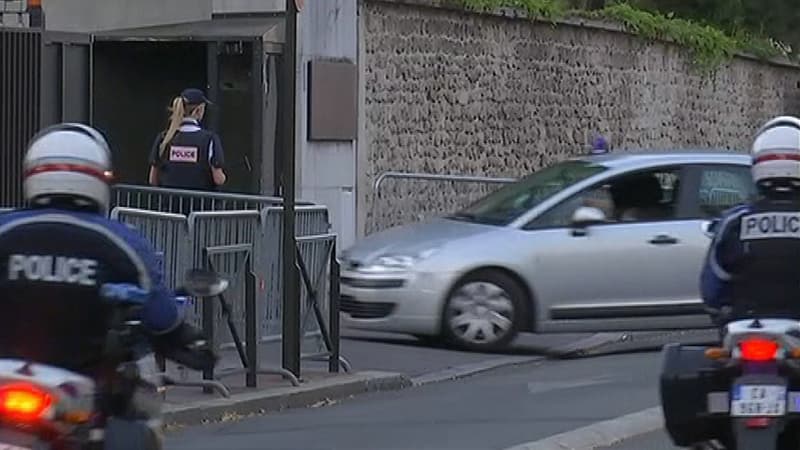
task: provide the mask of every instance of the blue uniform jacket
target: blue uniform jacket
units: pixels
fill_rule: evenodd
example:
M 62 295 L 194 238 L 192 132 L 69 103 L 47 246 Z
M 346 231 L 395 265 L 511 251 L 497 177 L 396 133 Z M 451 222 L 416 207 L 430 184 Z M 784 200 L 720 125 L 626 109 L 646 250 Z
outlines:
M 730 305 L 731 300 L 730 283 L 732 276 L 731 269 L 744 253 L 743 245 L 739 237 L 739 229 L 740 219 L 751 211 L 751 205 L 740 205 L 723 213 L 706 257 L 700 280 L 702 300 L 707 307 L 717 309 Z
M 141 311 L 140 319 L 145 327 L 152 332 L 159 334 L 170 331 L 180 324 L 181 320 L 179 315 L 176 301 L 171 291 L 165 286 L 160 261 L 149 242 L 132 228 L 120 222 L 111 220 L 98 214 L 52 209 L 27 209 L 0 214 L 0 227 L 11 224 L 15 221 L 33 218 L 37 216 L 57 214 L 102 227 L 119 237 L 139 256 L 147 269 L 151 286 L 150 290 L 151 295 Z

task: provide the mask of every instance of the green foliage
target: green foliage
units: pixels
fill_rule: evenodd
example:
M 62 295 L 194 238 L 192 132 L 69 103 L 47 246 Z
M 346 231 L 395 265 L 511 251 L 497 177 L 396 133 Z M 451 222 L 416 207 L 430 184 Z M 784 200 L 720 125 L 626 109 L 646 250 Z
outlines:
M 536 17 L 550 19 L 556 19 L 565 16 L 568 11 L 567 3 L 562 0 L 462 0 L 461 3 L 465 6 L 470 9 L 481 11 L 492 11 L 502 7 L 510 8 L 514 8 L 526 11 L 532 17 Z
M 800 28 L 796 27 L 800 19 L 800 10 L 797 0 L 628 0 L 633 6 L 642 9 L 664 13 L 672 12 L 677 16 L 705 24 L 711 24 L 731 35 L 744 35 L 769 36 L 773 39 L 797 46 L 800 45 Z
M 578 16 L 621 23 L 628 30 L 647 39 L 669 40 L 686 47 L 692 51 L 696 65 L 704 70 L 711 70 L 728 60 L 737 52 L 746 52 L 762 58 L 769 58 L 781 55 L 787 56 L 787 50 L 777 43 L 769 39 L 757 37 L 751 32 L 745 32 L 740 28 L 733 32 L 726 32 L 721 28 L 708 23 L 676 16 L 674 12 L 662 13 L 653 5 L 659 2 L 666 2 L 670 0 L 640 0 L 636 3 L 648 9 L 637 8 L 626 2 L 614 2 L 595 10 L 577 9 L 570 9 L 570 6 L 587 4 L 572 0 L 568 4 L 566 0 L 458 0 L 462 5 L 470 9 L 482 11 L 490 11 L 502 7 L 518 8 L 524 10 L 532 17 L 554 20 L 566 16 Z
M 625 3 L 610 5 L 594 14 L 620 22 L 628 29 L 648 39 L 656 39 L 669 40 L 689 48 L 693 52 L 695 61 L 701 68 L 708 69 L 715 67 L 727 60 L 738 50 L 742 50 L 740 42 L 716 28 L 672 16 L 649 12 L 635 8 Z

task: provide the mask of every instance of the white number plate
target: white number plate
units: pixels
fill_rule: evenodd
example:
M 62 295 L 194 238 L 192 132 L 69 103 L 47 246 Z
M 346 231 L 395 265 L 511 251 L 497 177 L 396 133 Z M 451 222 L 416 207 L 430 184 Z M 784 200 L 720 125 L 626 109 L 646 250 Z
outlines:
M 787 390 L 785 386 L 775 385 L 737 385 L 733 387 L 731 406 L 731 416 L 736 417 L 759 416 L 785 416 L 786 406 Z
M 0 442 L 0 450 L 32 450 L 31 448 L 27 447 L 22 447 L 14 445 L 3 443 Z

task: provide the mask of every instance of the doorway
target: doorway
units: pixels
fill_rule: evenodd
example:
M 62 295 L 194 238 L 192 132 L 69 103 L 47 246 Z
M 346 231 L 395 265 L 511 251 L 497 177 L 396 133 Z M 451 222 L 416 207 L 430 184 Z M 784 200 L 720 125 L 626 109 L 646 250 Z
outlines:
M 253 154 L 252 110 L 249 49 L 242 49 L 241 55 L 215 43 L 192 41 L 95 41 L 94 49 L 93 88 L 94 126 L 105 133 L 114 152 L 114 160 L 117 182 L 128 184 L 147 184 L 149 154 L 157 134 L 167 126 L 169 114 L 167 109 L 174 97 L 187 87 L 203 88 L 215 104 L 208 108 L 203 126 L 219 133 L 225 152 L 228 181 L 221 191 L 248 193 L 259 193 L 259 171 L 255 165 L 261 160 Z M 209 48 L 218 49 L 217 70 L 220 83 L 209 89 Z

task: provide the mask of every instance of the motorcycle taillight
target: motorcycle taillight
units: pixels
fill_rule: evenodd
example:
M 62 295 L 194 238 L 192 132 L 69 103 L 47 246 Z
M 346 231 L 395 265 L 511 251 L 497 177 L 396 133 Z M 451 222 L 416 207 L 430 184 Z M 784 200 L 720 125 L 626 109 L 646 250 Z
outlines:
M 755 428 L 753 429 L 762 428 L 768 428 L 771 422 L 770 418 L 766 417 L 756 417 L 754 418 L 747 418 L 745 421 L 745 426 L 748 428 Z
M 741 359 L 746 361 L 761 362 L 770 361 L 776 358 L 777 353 L 779 349 L 779 345 L 774 341 L 763 338 L 749 338 L 738 343 L 741 353 Z
M 32 421 L 40 418 L 53 402 L 53 398 L 51 394 L 35 385 L 28 383 L 16 383 L 7 385 L 0 386 L 0 416 L 21 421 Z

